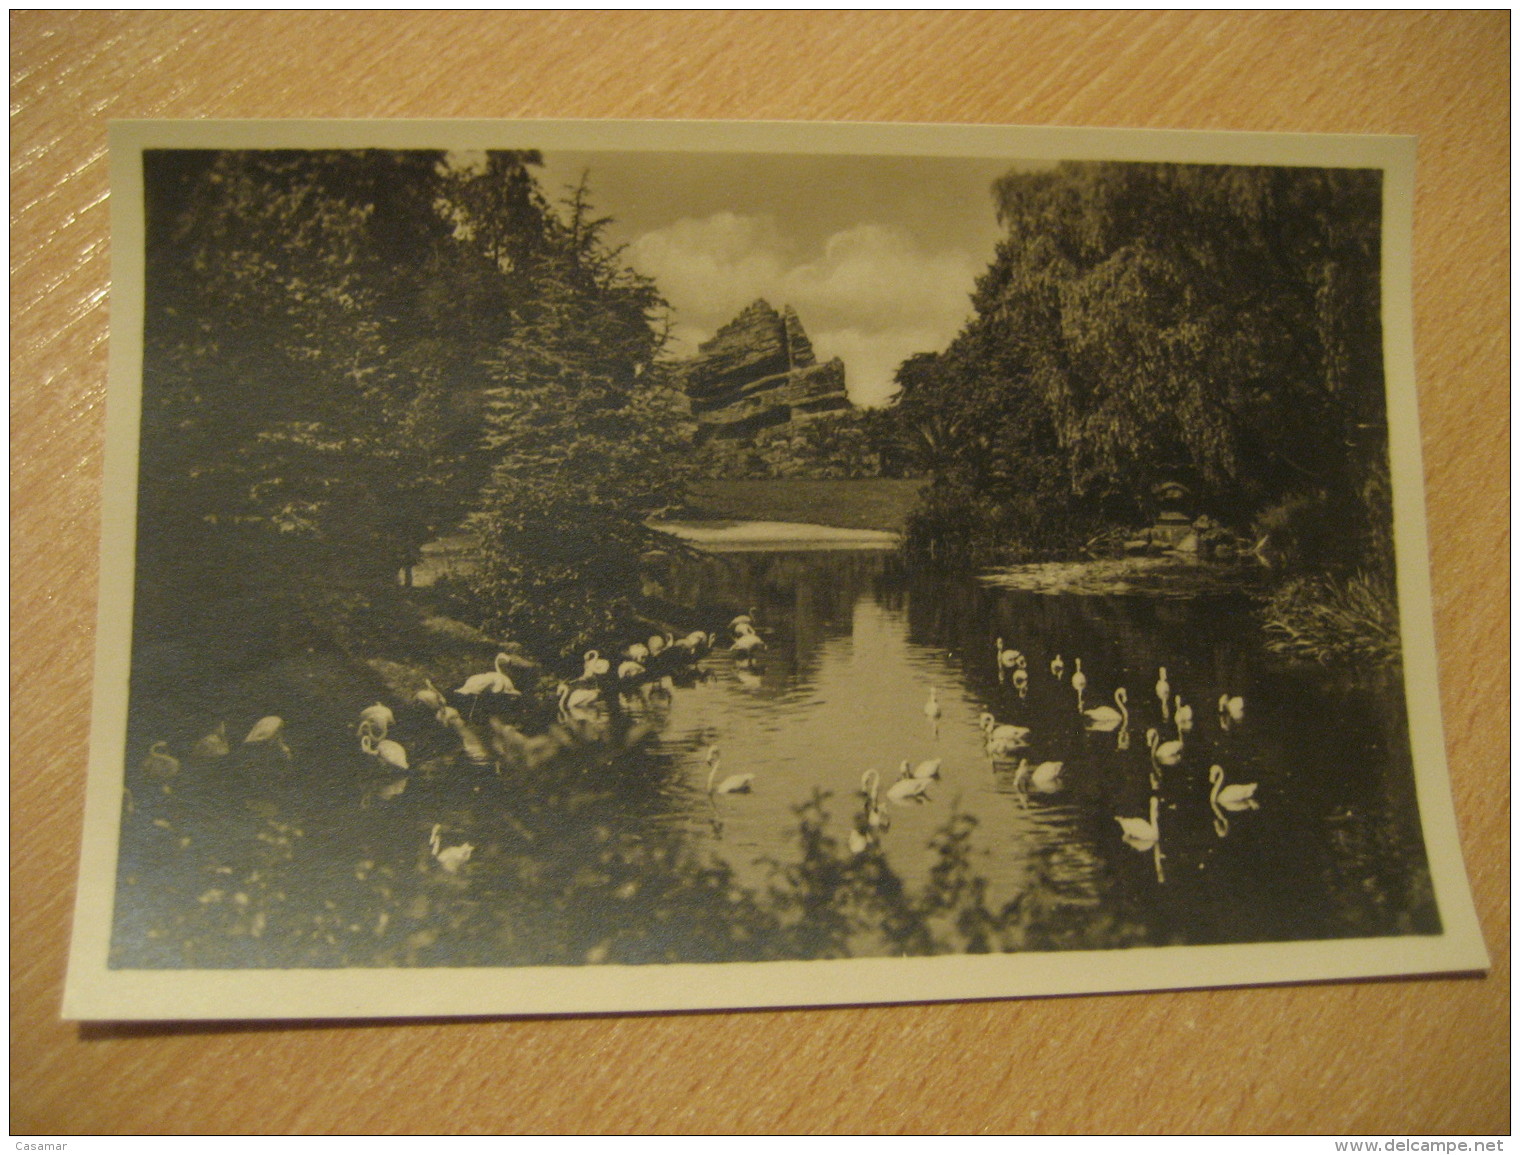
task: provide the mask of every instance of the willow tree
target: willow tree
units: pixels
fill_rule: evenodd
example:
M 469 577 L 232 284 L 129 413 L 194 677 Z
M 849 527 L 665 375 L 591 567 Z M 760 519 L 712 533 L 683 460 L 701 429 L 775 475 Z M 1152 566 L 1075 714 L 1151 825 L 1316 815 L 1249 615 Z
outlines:
M 908 427 L 934 420 L 953 434 L 935 474 L 1000 503 L 1010 522 L 1036 537 L 1056 523 L 1097 525 L 1142 517 L 1151 485 L 1169 477 L 1191 482 L 1217 514 L 1242 525 L 1275 503 L 1310 494 L 1348 515 L 1358 536 L 1365 538 L 1378 514 L 1365 498 L 1370 480 L 1386 471 L 1379 293 L 1380 187 L 1376 171 L 1068 162 L 1052 170 L 1009 173 L 993 189 L 1004 237 L 973 298 L 974 316 L 945 353 L 905 368 L 899 408 Z

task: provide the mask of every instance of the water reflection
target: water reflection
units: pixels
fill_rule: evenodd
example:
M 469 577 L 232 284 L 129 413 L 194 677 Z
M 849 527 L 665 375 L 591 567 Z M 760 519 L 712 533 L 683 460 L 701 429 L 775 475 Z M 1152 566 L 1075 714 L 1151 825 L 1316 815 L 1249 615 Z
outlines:
M 938 758 L 941 773 L 930 789 L 901 788 L 930 803 L 890 808 L 896 824 L 881 840 L 882 854 L 909 883 L 924 884 L 934 860 L 923 847 L 951 808 L 977 819 L 978 862 L 995 904 L 1022 895 L 1037 864 L 1045 885 L 1141 922 L 1153 942 L 1250 941 L 1434 929 L 1434 911 L 1420 900 L 1424 865 L 1398 687 L 1358 684 L 1342 676 L 1289 666 L 1261 652 L 1247 601 L 1238 595 L 1192 599 L 1029 594 L 905 571 L 890 557 L 868 554 L 750 555 L 727 557 L 681 575 L 686 597 L 755 607 L 771 641 L 763 667 L 744 669 L 715 654 L 713 684 L 677 703 L 668 733 L 716 732 L 758 778 L 720 853 L 742 879 L 760 881 L 746 853 L 775 853 L 792 804 L 818 785 L 855 807 L 860 773 L 875 768 L 885 791 L 896 767 Z M 1256 784 L 1250 804 L 1236 807 L 1236 790 L 1211 793 L 1214 764 L 1235 784 Z M 841 809 L 840 822 L 862 842 L 865 810 Z M 1377 838 L 1348 838 L 1352 829 L 1382 831 Z
M 1424 862 L 1399 690 L 1286 664 L 1263 653 L 1243 598 L 1158 599 L 1025 593 L 906 571 L 892 554 L 808 552 L 683 560 L 662 577 L 666 593 L 723 638 L 700 662 L 642 653 L 643 677 L 586 669 L 601 691 L 579 697 L 568 684 L 556 703 L 482 694 L 469 717 L 412 703 L 385 728 L 411 760 L 405 775 L 378 757 L 379 744 L 296 726 L 293 758 L 262 765 L 223 742 L 196 747 L 174 774 L 146 748 L 129 764 L 113 966 L 494 965 L 547 961 L 693 961 L 757 956 L 761 940 L 802 957 L 843 951 L 840 941 L 790 940 L 745 894 L 771 895 L 798 855 L 798 806 L 822 789 L 831 823 L 806 838 L 832 838 L 861 871 L 832 885 L 858 887 L 885 872 L 917 894 L 946 886 L 944 847 L 954 844 L 986 887 L 985 904 L 1040 924 L 1042 949 L 1430 933 L 1438 927 Z M 735 608 L 752 607 L 757 641 L 728 649 Z M 848 949 L 897 952 L 911 932 L 890 929 Z

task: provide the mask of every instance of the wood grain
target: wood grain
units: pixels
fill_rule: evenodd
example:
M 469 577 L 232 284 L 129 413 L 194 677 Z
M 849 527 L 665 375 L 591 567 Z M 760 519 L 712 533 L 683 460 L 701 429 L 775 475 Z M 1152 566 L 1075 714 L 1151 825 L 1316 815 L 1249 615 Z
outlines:
M 11 16 L 12 336 L 11 1126 L 14 1133 L 257 1132 L 1432 1132 L 1503 1133 L 1509 1131 L 1508 428 L 1509 13 L 783 13 L 174 13 L 14 12 Z M 648 117 L 1002 123 L 1419 135 L 1415 249 L 1416 344 L 1447 746 L 1463 846 L 1494 968 L 1488 977 L 957 1004 L 748 1013 L 432 1023 L 86 1028 L 58 1020 L 82 811 L 95 601 L 108 295 L 105 124 L 116 117 Z

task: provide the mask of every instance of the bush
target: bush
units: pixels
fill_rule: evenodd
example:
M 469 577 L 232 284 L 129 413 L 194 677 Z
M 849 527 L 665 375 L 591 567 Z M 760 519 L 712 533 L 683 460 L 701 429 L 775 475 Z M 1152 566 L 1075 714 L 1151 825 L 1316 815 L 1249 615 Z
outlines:
M 1391 582 L 1359 571 L 1346 578 L 1324 575 L 1296 578 L 1285 583 L 1272 594 L 1263 615 L 1269 648 L 1276 652 L 1311 659 L 1324 664 L 1346 664 L 1369 661 L 1396 668 L 1402 655 L 1396 592 Z

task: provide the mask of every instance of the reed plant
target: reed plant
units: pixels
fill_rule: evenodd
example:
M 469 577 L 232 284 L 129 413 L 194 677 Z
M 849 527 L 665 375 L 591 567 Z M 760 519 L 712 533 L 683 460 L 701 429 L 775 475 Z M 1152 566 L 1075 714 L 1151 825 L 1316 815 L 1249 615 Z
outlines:
M 1375 663 L 1394 668 L 1400 664 L 1402 652 L 1396 592 L 1391 581 L 1363 570 L 1344 577 L 1322 574 L 1291 579 L 1275 589 L 1262 612 L 1268 647 L 1276 652 L 1327 664 Z

